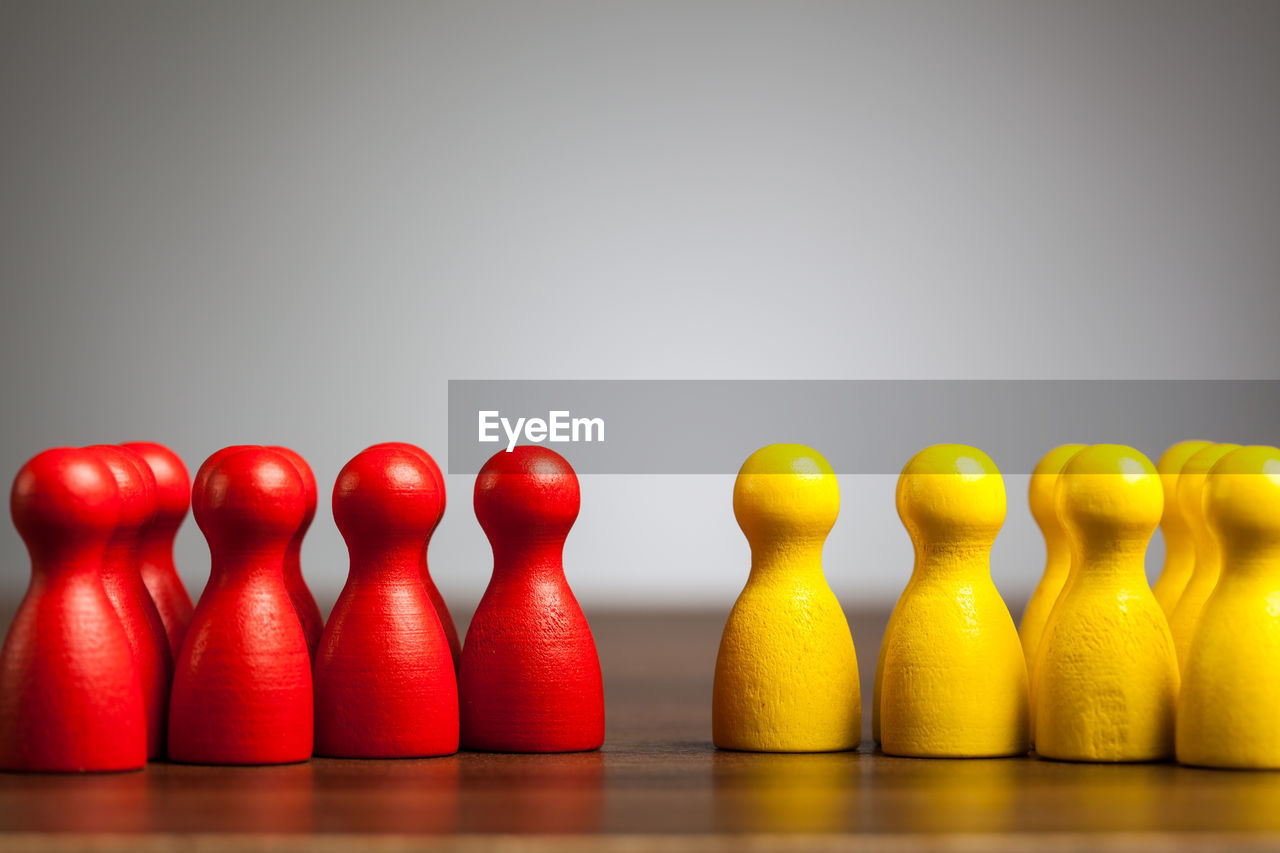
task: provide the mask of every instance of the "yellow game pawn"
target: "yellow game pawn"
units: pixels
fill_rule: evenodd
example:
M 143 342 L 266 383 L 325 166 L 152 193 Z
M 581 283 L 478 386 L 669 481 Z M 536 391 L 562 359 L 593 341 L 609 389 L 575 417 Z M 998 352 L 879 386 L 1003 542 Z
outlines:
M 1044 572 L 1024 611 L 1019 629 L 1019 634 L 1028 671 L 1028 684 L 1034 684 L 1034 663 L 1046 622 L 1069 574 L 1071 556 L 1069 541 L 1057 513 L 1053 495 L 1056 483 L 1063 467 L 1085 445 L 1069 444 L 1053 449 L 1041 459 L 1033 471 L 1029 486 L 1029 504 L 1033 517 L 1041 531 L 1046 544 L 1046 560 Z M 1030 690 L 1030 699 L 1029 730 L 1034 745 L 1035 713 L 1034 709 L 1035 691 Z
M 716 664 L 713 694 L 713 742 L 720 748 L 767 752 L 812 752 L 856 749 L 861 739 L 861 709 L 858 670 L 852 637 L 840 604 L 825 581 L 821 560 L 823 546 L 839 512 L 839 491 L 835 473 L 820 453 L 799 444 L 776 444 L 754 452 L 742 466 L 735 484 L 733 504 L 736 518 L 752 549 L 751 573 L 725 625 Z
M 1218 544 L 1208 529 L 1202 501 L 1204 484 L 1209 470 L 1223 457 L 1239 447 L 1234 444 L 1214 444 L 1199 450 L 1183 466 L 1177 484 L 1178 505 L 1193 538 L 1195 559 L 1191 575 L 1168 620 L 1177 650 L 1179 665 L 1185 664 L 1194 631 L 1202 608 L 1218 582 L 1221 559 Z
M 1177 484 L 1183 467 L 1189 458 L 1212 443 L 1201 439 L 1177 443 L 1168 448 L 1157 463 L 1156 467 L 1161 479 L 1164 498 L 1164 508 L 1160 525 L 1165 543 L 1165 556 L 1162 571 L 1152 589 L 1167 618 L 1171 618 L 1175 607 L 1192 574 L 1195 562 L 1194 541 L 1189 527 L 1177 499 Z
M 1177 757 L 1183 763 L 1215 767 L 1280 769 L 1280 638 L 1280 506 L 1280 449 L 1253 445 L 1230 452 L 1212 467 L 1204 488 L 1204 508 L 1207 521 L 1221 548 L 1221 572 L 1217 586 L 1202 609 L 1184 668 L 1184 680 L 1178 708 Z
M 1006 516 L 1006 496 L 1002 478 L 993 461 L 979 449 L 962 445 L 935 445 L 920 452 L 906 464 L 897 484 L 897 510 L 915 546 L 915 566 L 883 638 L 877 673 L 880 736 L 886 754 L 927 757 L 987 757 L 1023 754 L 1029 749 L 1027 669 L 1014 623 L 990 576 L 989 552 Z
M 1063 527 L 1057 515 L 1054 499 L 1054 488 L 1062 468 L 1085 445 L 1069 444 L 1053 449 L 1041 459 L 1033 471 L 1030 482 L 1028 495 L 1031 512 L 1042 533 L 1046 547 L 1046 560 L 1044 572 L 1024 611 L 1019 629 L 1019 633 L 1029 673 L 1033 666 L 1037 650 L 1049 615 L 1066 581 L 1070 566 L 1070 545 Z
M 1045 757 L 1068 760 L 1106 762 L 1161 760 L 1173 755 L 1174 718 L 1179 679 L 1176 654 L 1165 618 L 1146 581 L 1143 556 L 1162 514 L 1163 492 L 1156 469 L 1140 451 L 1119 445 L 1094 445 L 1079 452 L 1065 467 L 1056 486 L 1056 507 L 1072 544 L 1072 566 L 1068 581 L 1051 614 L 1041 642 L 1035 668 L 1036 750 Z

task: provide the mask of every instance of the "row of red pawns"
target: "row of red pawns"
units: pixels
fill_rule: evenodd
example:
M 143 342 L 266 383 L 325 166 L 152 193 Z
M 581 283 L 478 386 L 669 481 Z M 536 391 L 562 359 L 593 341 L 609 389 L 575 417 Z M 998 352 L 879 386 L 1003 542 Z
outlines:
M 430 454 L 408 443 L 380 443 L 357 454 L 339 473 L 333 492 L 333 516 L 350 552 L 350 577 L 326 624 L 301 574 L 298 553 L 317 506 L 317 480 L 303 457 L 283 447 L 234 446 L 213 453 L 190 482 L 183 462 L 162 444 L 134 443 L 46 450 L 19 471 L 11 495 L 12 518 L 31 555 L 32 580 L 0 652 L 0 770 L 77 772 L 137 769 L 156 758 L 207 764 L 272 764 L 302 761 L 313 755 L 397 759 L 451 754 L 461 747 L 494 751 L 553 752 L 595 749 L 604 741 L 604 714 L 600 667 L 590 629 L 564 577 L 560 551 L 579 510 L 579 484 L 571 466 L 552 450 L 528 445 L 494 455 L 477 475 L 473 505 L 494 551 L 494 575 L 460 646 L 450 615 L 428 572 L 427 545 L 445 510 L 445 480 Z M 211 549 L 210 579 L 195 608 L 174 568 L 172 545 L 189 506 Z

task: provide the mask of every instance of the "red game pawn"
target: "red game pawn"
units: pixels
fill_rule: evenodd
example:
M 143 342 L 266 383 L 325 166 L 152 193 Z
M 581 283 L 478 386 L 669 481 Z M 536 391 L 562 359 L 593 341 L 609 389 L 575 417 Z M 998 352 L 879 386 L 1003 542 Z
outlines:
M 121 446 L 99 445 L 87 449 L 95 452 L 111 471 L 117 484 L 122 509 L 116 527 L 105 548 L 102 564 L 103 584 L 128 638 L 141 684 L 146 709 L 149 759 L 163 757 L 165 749 L 169 695 L 173 674 L 173 660 L 162 619 L 144 583 L 139 566 L 139 546 L 157 511 L 156 482 L 150 468 L 140 455 Z
M 31 582 L 0 651 L 0 769 L 31 771 L 116 771 L 142 768 L 147 758 L 147 726 L 142 690 L 128 638 L 104 588 L 101 574 L 103 554 L 121 513 L 119 491 L 112 472 L 92 451 L 59 447 L 37 455 L 18 472 L 11 494 L 12 519 L 31 556 Z
M 434 583 L 430 573 L 428 562 L 428 552 L 431 538 L 443 517 L 446 505 L 446 492 L 444 476 L 434 459 L 424 450 L 412 444 L 401 442 L 388 442 L 372 446 L 368 449 L 383 448 L 392 448 L 406 450 L 419 456 L 427 465 L 438 482 L 440 495 L 440 512 L 423 545 L 420 563 L 420 573 L 423 584 L 440 620 L 446 635 L 456 671 L 461 655 L 461 645 L 454 621 L 443 597 Z
M 491 544 L 494 556 L 493 576 L 467 631 L 459 673 L 462 746 L 480 750 L 520 752 L 561 752 L 597 749 L 604 739 L 604 712 L 601 673 L 595 644 L 587 622 L 565 578 L 562 561 L 563 544 L 579 512 L 579 482 L 568 462 L 552 450 L 535 446 L 521 446 L 510 452 L 500 451 L 488 460 L 477 476 L 474 494 L 475 513 Z
M 231 455 L 240 451 L 260 447 L 256 445 L 231 445 L 215 451 L 203 462 L 192 481 L 191 500 L 191 507 L 193 516 L 198 516 L 201 511 L 198 507 L 202 504 L 208 481 L 213 472 L 224 459 Z
M 422 458 L 412 451 L 383 446 L 362 451 L 341 470 L 333 491 L 333 515 L 350 553 L 350 575 L 324 630 L 314 669 L 316 708 L 316 754 L 339 757 L 382 758 L 439 756 L 454 753 L 458 747 L 458 697 L 452 658 L 441 623 L 420 579 L 420 558 L 424 542 L 439 517 L 442 497 L 438 481 Z
M 212 560 L 211 577 L 197 604 L 177 662 L 170 708 L 169 755 L 175 761 L 216 764 L 273 764 L 305 761 L 311 754 L 313 729 L 312 684 L 307 644 L 283 581 L 283 560 L 290 540 L 305 515 L 305 486 L 290 460 L 265 448 L 252 447 L 224 453 L 216 466 L 203 465 L 193 489 L 193 513 L 209 544 Z
M 267 447 L 287 458 L 294 466 L 303 481 L 306 494 L 306 512 L 302 522 L 289 543 L 284 562 L 284 574 L 285 584 L 306 638 L 310 656 L 314 660 L 316 652 L 324 626 L 324 621 L 314 596 L 306 584 L 301 570 L 300 557 L 303 540 L 316 514 L 318 501 L 318 488 L 315 476 L 310 466 L 302 456 L 289 448 L 278 446 Z
M 156 480 L 157 512 L 151 524 L 143 534 L 138 553 L 139 567 L 143 581 L 162 620 L 171 654 L 175 658 L 179 650 L 193 611 L 192 601 L 176 569 L 173 554 L 174 541 L 178 529 L 186 517 L 190 503 L 191 487 L 188 472 L 182 461 L 173 451 L 161 444 L 149 442 L 131 442 L 121 445 L 143 457 Z

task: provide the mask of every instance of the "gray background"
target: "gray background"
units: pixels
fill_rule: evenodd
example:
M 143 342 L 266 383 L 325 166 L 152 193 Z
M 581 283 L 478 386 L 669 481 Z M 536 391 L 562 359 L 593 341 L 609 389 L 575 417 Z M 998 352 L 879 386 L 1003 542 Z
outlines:
M 286 443 L 310 458 L 326 493 L 342 463 L 369 442 L 400 439 L 446 454 L 446 380 L 473 378 L 1277 378 L 1280 354 L 1280 4 L 1273 2 L 949 2 L 819 3 L 0 3 L 0 392 L 0 470 L 6 478 L 43 447 L 145 438 L 170 443 L 194 469 L 214 448 L 231 443 Z M 589 608 L 623 604 L 728 607 L 744 579 L 748 552 L 731 513 L 732 476 L 585 476 L 582 513 L 566 552 L 570 580 Z M 831 583 L 849 606 L 893 600 L 910 571 L 910 545 L 893 512 L 893 476 L 842 476 L 843 511 L 824 556 Z M 432 567 L 450 603 L 468 613 L 488 580 L 488 548 L 470 510 L 471 475 L 452 474 L 450 510 L 432 548 Z M 1016 615 L 1039 573 L 1043 550 L 1025 505 L 1026 476 L 1009 475 L 1010 516 L 993 554 L 993 573 Z M 305 572 L 326 609 L 345 577 L 345 549 L 324 510 L 304 548 Z M 26 583 L 27 559 L 13 529 L 0 529 L 0 595 L 16 596 Z M 207 551 L 191 523 L 179 536 L 180 571 L 195 594 L 207 575 Z

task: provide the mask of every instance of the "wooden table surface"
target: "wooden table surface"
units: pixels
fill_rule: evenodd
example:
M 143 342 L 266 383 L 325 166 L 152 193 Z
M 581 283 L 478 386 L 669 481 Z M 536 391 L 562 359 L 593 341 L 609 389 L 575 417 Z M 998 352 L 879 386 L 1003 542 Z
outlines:
M 605 674 L 609 729 L 604 749 L 594 753 L 530 756 L 465 753 L 441 759 L 389 761 L 313 760 L 305 764 L 258 768 L 222 768 L 153 764 L 143 772 L 90 776 L 0 774 L 0 849 L 216 850 L 461 849 L 770 850 L 787 848 L 892 850 L 1089 850 L 1280 849 L 1280 773 L 1225 772 L 1160 765 L 1095 766 L 1025 758 L 994 760 L 901 760 L 869 752 L 803 755 L 768 755 L 714 751 L 710 742 L 710 678 L 724 613 L 591 613 Z M 850 612 L 860 659 L 867 724 L 872 676 L 884 614 Z

